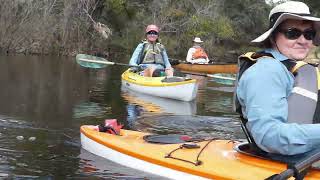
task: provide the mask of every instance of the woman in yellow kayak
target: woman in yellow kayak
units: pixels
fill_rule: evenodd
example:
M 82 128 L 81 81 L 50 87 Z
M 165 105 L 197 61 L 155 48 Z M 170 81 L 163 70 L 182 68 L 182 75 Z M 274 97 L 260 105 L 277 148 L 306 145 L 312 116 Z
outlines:
M 205 51 L 201 46 L 201 45 L 203 42 L 199 37 L 195 37 L 193 41 L 193 45 L 188 51 L 186 59 L 187 62 L 201 64 L 207 64 L 209 61 L 208 56 Z
M 158 42 L 159 34 L 159 27 L 153 24 L 147 26 L 145 31 L 147 40 L 140 43 L 136 48 L 130 60 L 129 64 L 132 65 L 139 65 L 143 70 L 141 74 L 151 77 L 152 76 L 159 76 L 159 72 L 164 71 L 165 71 L 166 76 L 173 76 L 173 68 L 172 68 L 170 63 L 164 46 Z
M 236 104 L 237 110 L 242 116 L 244 127 L 247 131 L 250 138 L 260 150 L 278 154 L 291 155 L 303 153 L 313 150 L 320 147 L 320 123 L 320 109 L 318 93 L 319 91 L 319 69 L 316 67 L 303 62 L 310 52 L 314 45 L 313 44 L 320 19 L 311 15 L 308 7 L 305 3 L 294 1 L 290 1 L 274 6 L 269 15 L 269 29 L 263 34 L 251 42 L 266 46 L 266 49 L 253 53 L 247 53 L 239 57 L 240 67 L 236 92 Z M 247 63 L 247 67 L 243 66 Z

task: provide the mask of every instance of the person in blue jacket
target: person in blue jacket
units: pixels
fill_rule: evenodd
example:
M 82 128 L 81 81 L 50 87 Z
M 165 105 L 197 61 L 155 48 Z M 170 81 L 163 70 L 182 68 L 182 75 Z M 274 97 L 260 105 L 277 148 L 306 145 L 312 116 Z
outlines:
M 173 68 L 172 68 L 167 55 L 165 48 L 162 44 L 158 42 L 159 34 L 159 30 L 158 26 L 157 26 L 153 24 L 147 26 L 145 31 L 146 33 L 146 41 L 144 41 L 137 46 L 130 60 L 129 64 L 132 65 L 139 65 L 142 70 L 143 68 L 142 74 L 145 76 L 149 76 L 149 77 L 157 75 L 158 77 L 161 71 L 165 72 L 166 77 L 167 76 L 173 76 Z
M 319 92 L 319 68 L 302 62 L 314 46 L 316 35 L 316 31 L 319 27 L 320 18 L 314 17 L 310 14 L 309 8 L 305 3 L 294 1 L 288 1 L 274 7 L 270 12 L 269 17 L 269 29 L 260 36 L 252 41 L 259 45 L 263 45 L 267 48 L 253 54 L 242 55 L 242 58 L 253 59 L 256 61 L 250 67 L 246 69 L 238 79 L 236 90 L 236 100 L 240 105 L 240 113 L 246 121 L 245 126 L 256 144 L 261 150 L 266 152 L 287 155 L 292 155 L 304 153 L 320 147 L 320 116 L 318 90 Z

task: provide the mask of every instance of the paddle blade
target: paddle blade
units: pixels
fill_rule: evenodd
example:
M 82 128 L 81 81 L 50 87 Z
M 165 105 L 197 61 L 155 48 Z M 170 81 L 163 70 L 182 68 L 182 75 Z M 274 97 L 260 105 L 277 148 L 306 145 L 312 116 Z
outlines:
M 85 54 L 77 54 L 76 59 L 77 63 L 82 66 L 88 68 L 93 68 L 97 69 L 100 68 L 104 68 L 108 65 L 113 65 L 114 63 L 107 60 L 101 57 L 94 56 Z

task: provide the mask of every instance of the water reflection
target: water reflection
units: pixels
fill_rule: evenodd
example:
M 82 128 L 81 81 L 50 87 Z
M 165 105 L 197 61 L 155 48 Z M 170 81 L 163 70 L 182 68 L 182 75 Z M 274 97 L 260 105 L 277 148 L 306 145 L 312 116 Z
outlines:
M 196 114 L 196 101 L 187 102 L 164 98 L 153 96 L 148 95 L 132 91 L 123 86 L 121 88 L 122 93 L 120 94 L 127 103 L 126 107 L 128 116 L 127 115 L 127 120 L 131 128 L 133 123 L 142 113 L 146 116 L 153 116 L 161 114 L 162 115 L 168 114 L 177 115 L 192 115 Z
M 136 92 L 134 92 L 122 86 L 121 89 L 122 93 L 121 94 L 122 96 L 128 103 L 129 104 L 141 106 L 143 110 L 147 113 L 164 114 L 187 115 L 192 115 L 196 113 L 196 103 L 197 102 L 193 101 L 188 102 L 175 100 L 171 99 L 152 96 Z
M 63 121 L 64 126 L 71 122 L 73 105 L 78 101 L 84 98 L 87 98 L 87 86 L 88 81 L 85 70 L 80 68 L 68 59 L 63 58 L 59 59 L 53 59 L 49 57 L 28 57 L 24 56 L 12 57 L 8 60 L 8 56 L 2 56 L 0 59 L 0 83 L 5 87 L 0 89 L 0 114 L 9 116 L 22 117 L 30 120 L 38 126 L 45 127 L 51 126 L 54 127 L 61 127 L 59 122 Z
M 73 118 L 77 118 L 94 117 L 103 117 L 106 113 L 110 113 L 111 108 L 102 107 L 99 103 L 93 102 L 82 102 L 82 103 L 75 105 L 73 109 Z
M 203 75 L 202 76 L 200 75 L 186 74 L 186 77 L 193 79 L 196 79 L 198 84 L 198 88 L 201 89 L 205 89 L 207 86 L 207 77 Z

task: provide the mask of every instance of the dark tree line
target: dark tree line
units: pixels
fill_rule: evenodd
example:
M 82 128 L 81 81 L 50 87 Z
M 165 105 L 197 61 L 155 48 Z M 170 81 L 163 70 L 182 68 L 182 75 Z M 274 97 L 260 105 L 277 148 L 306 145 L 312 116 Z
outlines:
M 97 51 L 117 54 L 118 53 L 131 54 L 137 43 L 144 38 L 144 29 L 147 24 L 154 23 L 161 27 L 160 41 L 166 46 L 170 57 L 184 57 L 194 36 L 199 36 L 206 41 L 204 45 L 211 58 L 222 59 L 229 55 L 235 55 L 253 48 L 248 42 L 267 29 L 268 21 L 268 14 L 273 5 L 268 4 L 263 0 L 188 0 L 62 0 L 1 0 L 0 9 L 0 48 L 1 52 L 14 53 L 55 54 L 74 55 L 81 52 Z M 94 28 L 94 22 L 100 22 L 108 26 L 112 32 L 108 39 L 102 37 Z M 310 5 L 314 14 L 320 15 L 320 2 L 312 0 L 304 0 Z

